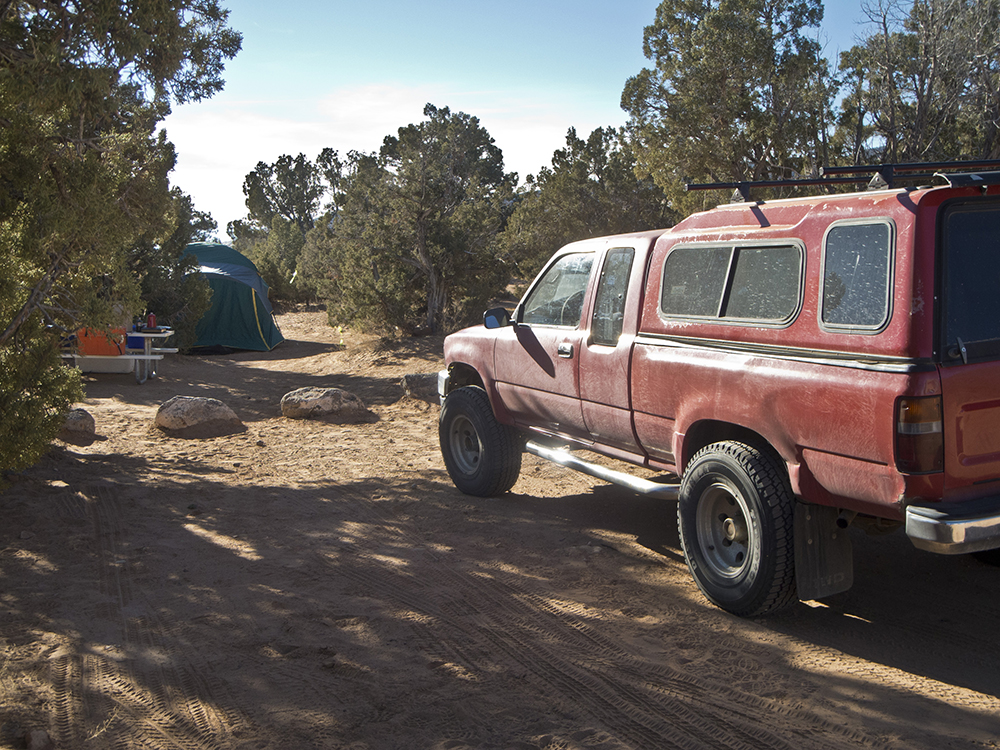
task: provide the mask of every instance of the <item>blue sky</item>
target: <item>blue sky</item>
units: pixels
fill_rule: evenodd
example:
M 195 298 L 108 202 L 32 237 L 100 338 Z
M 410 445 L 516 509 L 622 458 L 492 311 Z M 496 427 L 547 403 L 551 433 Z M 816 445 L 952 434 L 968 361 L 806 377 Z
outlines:
M 504 153 L 506 168 L 523 177 L 550 163 L 552 152 L 563 145 L 569 126 L 584 136 L 598 126 L 619 126 L 627 121 L 618 104 L 625 81 L 649 63 L 642 54 L 642 29 L 653 21 L 658 0 L 491 0 L 333 0 L 229 0 L 230 25 L 244 35 L 242 52 L 226 66 L 226 90 L 207 101 L 177 107 L 163 125 L 179 156 L 171 182 L 193 196 L 196 208 L 212 213 L 225 240 L 225 224 L 246 215 L 241 183 L 259 161 L 274 162 L 281 154 L 315 156 L 323 149 L 376 151 L 385 136 L 421 119 L 426 102 L 477 116 Z M 861 0 L 826 0 L 826 17 L 819 37 L 832 61 L 860 32 Z

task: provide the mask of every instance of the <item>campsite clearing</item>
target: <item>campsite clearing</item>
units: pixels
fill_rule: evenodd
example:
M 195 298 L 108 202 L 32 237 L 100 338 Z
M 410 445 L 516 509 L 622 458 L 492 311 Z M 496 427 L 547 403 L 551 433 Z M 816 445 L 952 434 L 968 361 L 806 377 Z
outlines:
M 541 748 L 995 748 L 1000 746 L 1000 644 L 994 636 L 1000 571 L 968 557 L 940 557 L 917 551 L 902 534 L 875 541 L 852 531 L 858 582 L 851 591 L 762 619 L 737 619 L 706 603 L 690 578 L 679 550 L 673 504 L 640 497 L 526 456 L 522 476 L 509 495 L 487 500 L 465 497 L 452 486 L 437 448 L 437 404 L 405 397 L 400 381 L 406 373 L 434 373 L 441 365 L 441 338 L 384 341 L 329 329 L 322 311 L 278 315 L 286 341 L 272 351 L 164 359 L 158 376 L 139 388 L 129 374 L 87 374 L 85 407 L 96 419 L 98 440 L 84 445 L 58 443 L 39 465 L 16 476 L 0 500 L 0 748 L 24 747 L 25 732 L 44 728 L 61 748 L 353 748 Z M 176 394 L 218 398 L 236 411 L 248 430 L 228 437 L 177 440 L 151 427 L 157 407 Z M 344 388 L 360 397 L 379 420 L 347 426 L 281 417 L 281 395 L 304 386 Z

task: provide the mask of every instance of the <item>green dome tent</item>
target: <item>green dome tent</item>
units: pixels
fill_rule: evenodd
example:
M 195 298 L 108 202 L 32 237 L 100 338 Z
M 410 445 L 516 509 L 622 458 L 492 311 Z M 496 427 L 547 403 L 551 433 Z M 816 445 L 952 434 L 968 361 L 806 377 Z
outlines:
M 206 277 L 213 291 L 211 306 L 197 326 L 194 350 L 221 349 L 236 349 L 260 351 L 269 351 L 284 340 L 273 318 L 273 311 L 268 299 L 268 288 L 252 261 L 229 246 L 213 243 L 191 243 L 185 250 L 197 258 L 199 269 Z

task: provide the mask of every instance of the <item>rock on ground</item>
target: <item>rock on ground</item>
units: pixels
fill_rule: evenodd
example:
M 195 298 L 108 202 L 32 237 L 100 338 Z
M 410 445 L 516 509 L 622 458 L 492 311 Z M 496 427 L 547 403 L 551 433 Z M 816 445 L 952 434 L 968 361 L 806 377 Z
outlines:
M 175 435 L 186 437 L 199 437 L 218 436 L 244 431 L 246 427 L 232 409 L 217 399 L 205 397 L 175 396 L 162 404 L 157 411 L 154 423 L 160 429 Z
M 68 412 L 67 416 L 58 436 L 62 441 L 78 444 L 86 444 L 94 440 L 96 435 L 96 428 L 95 419 L 87 410 L 80 408 L 74 408 Z
M 374 415 L 368 411 L 361 399 L 351 393 L 338 388 L 323 388 L 307 387 L 288 392 L 281 400 L 282 414 L 286 417 L 296 419 L 322 418 L 328 421 L 346 424 L 373 421 Z
M 410 397 L 434 403 L 437 403 L 439 399 L 437 388 L 437 373 L 411 373 L 403 376 L 402 383 L 405 394 Z

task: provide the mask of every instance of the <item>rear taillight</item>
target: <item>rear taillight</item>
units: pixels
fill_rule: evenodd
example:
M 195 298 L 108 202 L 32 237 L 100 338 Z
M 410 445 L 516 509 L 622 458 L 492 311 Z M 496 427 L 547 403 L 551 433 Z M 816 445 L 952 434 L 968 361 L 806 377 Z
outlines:
M 896 465 L 899 472 L 915 474 L 938 472 L 944 469 L 944 454 L 942 420 L 942 404 L 940 396 L 899 398 L 896 413 Z

